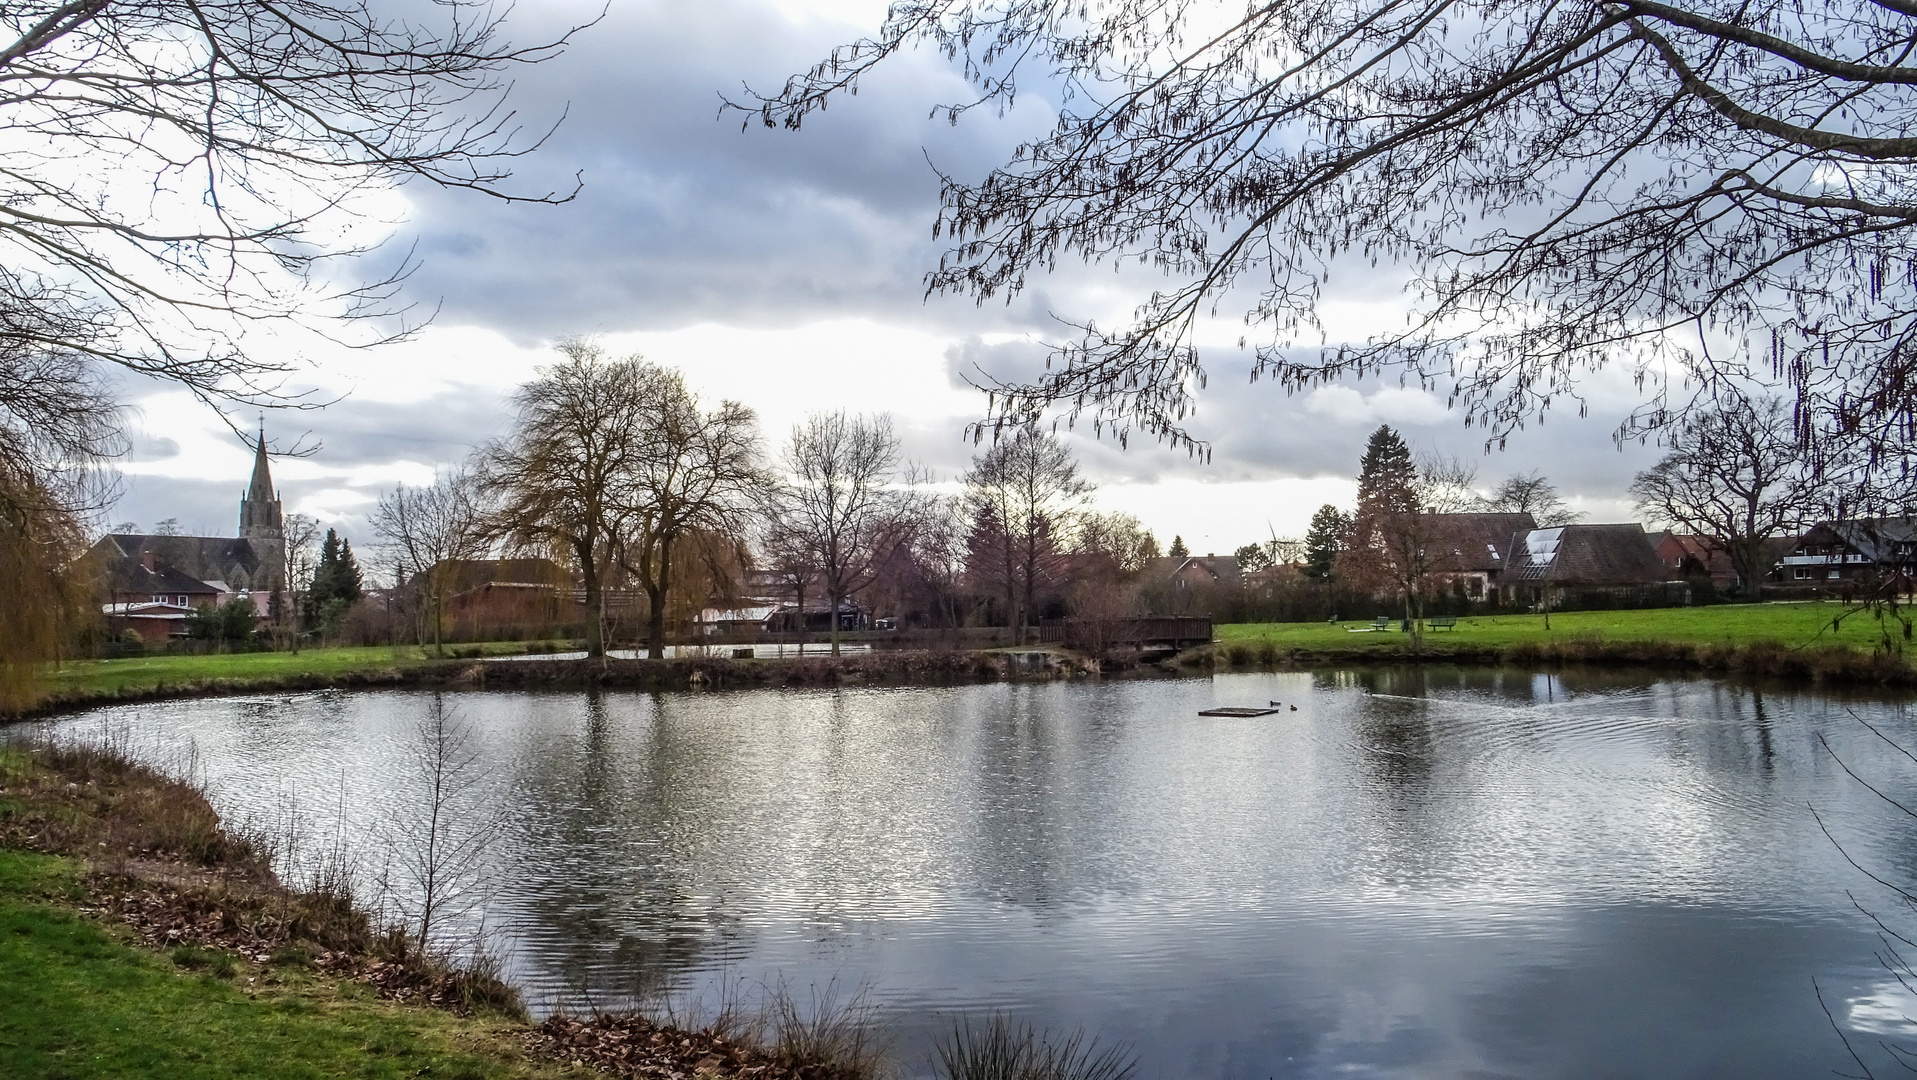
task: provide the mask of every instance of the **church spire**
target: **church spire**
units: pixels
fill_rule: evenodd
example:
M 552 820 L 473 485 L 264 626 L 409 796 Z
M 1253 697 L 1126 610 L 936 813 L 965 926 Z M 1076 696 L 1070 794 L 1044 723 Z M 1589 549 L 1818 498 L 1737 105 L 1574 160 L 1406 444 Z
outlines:
M 248 501 L 261 502 L 273 502 L 275 494 L 271 479 L 268 454 L 265 448 L 263 426 L 262 426 L 257 445 L 255 461 L 250 485 L 246 497 Z
M 279 540 L 283 537 L 283 519 L 281 503 L 273 486 L 265 443 L 262 425 L 256 448 L 255 461 L 250 484 L 241 504 L 239 533 L 242 538 Z

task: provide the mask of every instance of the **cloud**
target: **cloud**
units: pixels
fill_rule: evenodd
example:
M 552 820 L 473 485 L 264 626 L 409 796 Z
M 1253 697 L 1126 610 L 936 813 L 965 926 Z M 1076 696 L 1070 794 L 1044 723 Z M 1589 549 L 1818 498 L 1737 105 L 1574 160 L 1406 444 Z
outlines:
M 1455 421 L 1455 417 L 1435 395 L 1421 389 L 1392 387 L 1380 388 L 1368 396 L 1349 386 L 1337 385 L 1318 388 L 1306 396 L 1303 403 L 1308 412 L 1348 425 L 1368 425 L 1380 423 L 1414 426 L 1429 426 Z

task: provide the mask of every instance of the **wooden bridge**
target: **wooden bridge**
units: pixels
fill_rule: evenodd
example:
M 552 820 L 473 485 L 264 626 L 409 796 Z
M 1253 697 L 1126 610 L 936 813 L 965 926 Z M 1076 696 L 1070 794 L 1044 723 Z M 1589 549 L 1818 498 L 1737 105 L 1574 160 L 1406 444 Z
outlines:
M 1213 634 L 1211 617 L 1134 617 L 1136 618 L 1043 620 L 1039 627 L 1039 642 L 1076 648 L 1145 647 L 1183 648 L 1211 641 Z

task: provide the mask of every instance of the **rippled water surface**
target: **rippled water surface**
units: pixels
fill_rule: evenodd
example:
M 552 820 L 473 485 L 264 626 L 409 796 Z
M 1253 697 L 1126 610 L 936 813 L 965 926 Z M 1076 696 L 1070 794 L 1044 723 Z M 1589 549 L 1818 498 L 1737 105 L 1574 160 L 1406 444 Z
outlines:
M 872 987 L 908 1071 L 925 1069 L 928 1042 L 958 1015 L 994 1008 L 1135 1043 L 1144 1077 L 1811 1077 L 1850 1064 L 1817 995 L 1859 1047 L 1917 1037 L 1917 1008 L 1874 957 L 1883 947 L 1847 892 L 1887 919 L 1896 909 L 1846 857 L 1891 880 L 1917 880 L 1917 825 L 1843 773 L 1838 757 L 1892 796 L 1917 798 L 1917 769 L 1864 726 L 1917 746 L 1917 717 L 1907 704 L 1618 675 L 1555 677 L 1489 670 L 1242 675 L 1180 681 L 670 694 L 446 694 L 441 705 L 471 730 L 482 795 L 507 825 L 491 856 L 486 924 L 505 933 L 515 974 L 537 1004 L 664 986 L 693 994 L 738 981 Z M 259 697 L 110 708 L 51 725 L 65 738 L 113 732 L 156 761 L 203 775 L 228 817 L 263 822 L 293 817 L 310 836 L 343 836 L 365 870 L 388 859 L 384 839 L 417 794 L 414 732 L 436 697 L 396 692 Z M 1280 700 L 1286 711 L 1258 719 L 1198 718 L 1199 708 Z

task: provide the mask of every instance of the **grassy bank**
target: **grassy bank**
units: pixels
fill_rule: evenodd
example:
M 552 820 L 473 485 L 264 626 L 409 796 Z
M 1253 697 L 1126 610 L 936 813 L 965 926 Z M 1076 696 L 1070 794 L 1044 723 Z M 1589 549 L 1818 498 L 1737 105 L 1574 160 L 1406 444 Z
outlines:
M 305 891 L 288 888 L 273 876 L 258 842 L 226 832 L 200 792 L 99 747 L 0 748 L 0 1004 L 0 1076 L 79 1080 L 96 1077 L 455 1078 L 666 1076 L 768 1080 L 868 1080 L 880 1064 L 871 1030 L 858 1008 L 802 1014 L 781 998 L 771 1019 L 729 1014 L 695 1031 L 637 1011 L 529 1024 L 510 989 L 486 974 L 425 955 L 399 933 L 376 926 L 338 883 Z
M 1768 641 L 1792 647 L 1837 646 L 1870 650 L 1881 639 L 1882 629 L 1869 612 L 1854 613 L 1834 629 L 1833 621 L 1850 610 L 1838 603 L 1722 605 L 1683 608 L 1552 613 L 1548 630 L 1543 616 L 1528 614 L 1460 617 L 1455 630 L 1432 631 L 1425 636 L 1430 649 L 1499 648 L 1577 638 L 1596 638 L 1613 641 L 1653 641 L 1719 645 L 1745 645 Z M 1379 633 L 1350 633 L 1369 622 L 1231 624 L 1217 628 L 1219 641 L 1270 641 L 1281 649 L 1362 650 L 1392 651 L 1405 648 L 1407 635 L 1399 632 L 1395 620 L 1390 631 Z
M 112 756 L 88 750 L 30 752 L 0 749 L 0 987 L 0 1075 L 24 1077 L 558 1077 L 584 1074 L 527 1054 L 511 996 L 493 1001 L 501 1008 L 431 1008 L 431 992 L 397 1002 L 395 986 L 356 976 L 381 950 L 365 919 L 333 896 L 302 894 L 279 885 L 252 844 L 221 831 L 217 817 L 196 791 Z
M 438 659 L 418 648 L 348 648 L 305 650 L 300 653 L 253 653 L 155 657 L 75 662 L 47 671 L 40 700 L 29 716 L 116 702 L 213 695 L 340 688 L 420 687 L 518 689 L 612 688 L 642 690 L 768 686 L 815 686 L 849 684 L 943 684 L 1015 678 L 1055 678 L 1089 673 L 1093 667 L 1067 656 L 1041 669 L 1019 668 L 1012 657 L 996 651 L 894 650 L 827 656 L 735 660 L 722 655 L 661 660 L 612 659 L 604 661 L 532 657 L 492 663 L 482 657 L 526 653 L 529 647 L 518 642 L 460 646 L 461 657 Z M 533 644 L 532 652 L 548 651 L 542 642 Z
M 306 649 L 299 653 L 254 653 L 150 657 L 69 663 L 48 672 L 38 713 L 120 701 L 230 693 L 409 686 L 514 689 L 620 688 L 637 690 L 859 684 L 944 684 L 1018 678 L 1059 678 L 1091 674 L 1097 667 L 1065 657 L 1041 669 L 1018 668 L 1003 652 L 979 650 L 890 650 L 831 657 L 737 660 L 721 656 L 660 661 L 527 659 L 503 663 L 475 663 L 481 657 L 549 650 L 547 643 L 460 645 L 458 658 L 438 659 L 418 647 Z M 1751 670 L 1786 676 L 1893 685 L 1917 685 L 1917 670 L 1899 656 L 1882 654 L 1884 627 L 1867 612 L 1853 613 L 1838 603 L 1793 603 L 1552 614 L 1549 625 L 1538 615 L 1465 616 L 1454 629 L 1426 633 L 1424 658 L 1463 662 L 1640 664 L 1708 671 Z M 1212 656 L 1231 664 L 1396 662 L 1410 658 L 1408 636 L 1398 631 L 1351 632 L 1361 623 L 1221 624 Z M 1892 626 L 1893 641 L 1901 642 L 1901 627 Z
M 1462 616 L 1455 629 L 1426 631 L 1422 658 L 1467 662 L 1632 664 L 1713 672 L 1731 671 L 1834 682 L 1896 686 L 1917 685 L 1917 670 L 1905 656 L 1910 647 L 1897 624 L 1889 625 L 1892 642 L 1906 651 L 1882 648 L 1886 627 L 1866 611 L 1856 611 L 1835 603 L 1791 603 L 1618 611 L 1553 613 L 1548 629 L 1541 615 Z M 1231 624 L 1218 627 L 1214 658 L 1234 666 L 1275 663 L 1400 661 L 1410 657 L 1410 638 L 1394 623 L 1384 632 L 1352 632 L 1368 623 Z
M 395 673 L 449 662 L 435 658 L 430 649 L 407 646 L 308 648 L 297 652 L 253 652 L 195 655 L 167 655 L 69 662 L 47 671 L 44 682 L 50 698 L 101 697 L 141 693 L 169 687 L 196 686 L 224 683 L 265 683 L 295 679 L 322 679 L 381 672 Z M 505 642 L 448 647 L 464 657 L 526 653 L 526 643 Z

